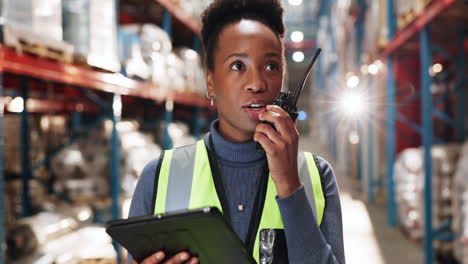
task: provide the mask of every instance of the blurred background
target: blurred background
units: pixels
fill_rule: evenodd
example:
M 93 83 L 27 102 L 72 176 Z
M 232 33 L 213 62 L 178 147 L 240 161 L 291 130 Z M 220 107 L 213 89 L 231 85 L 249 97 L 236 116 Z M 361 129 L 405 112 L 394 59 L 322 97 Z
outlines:
M 204 96 L 206 88 L 201 57 L 200 30 L 200 14 L 211 0 L 0 0 L 0 263 L 125 263 L 126 252 L 113 243 L 104 230 L 105 221 L 126 218 L 134 188 L 143 167 L 163 150 L 193 143 L 208 131 L 210 123 L 217 118 L 216 110 Z M 299 102 L 298 126 L 301 134 L 300 148 L 326 158 L 334 167 L 341 194 L 346 258 L 348 263 L 468 263 L 468 145 L 465 141 L 468 131 L 467 55 L 468 1 L 462 0 L 283 0 L 287 30 L 285 41 L 288 68 L 285 89 L 296 88 L 314 51 L 318 48 L 324 49 Z

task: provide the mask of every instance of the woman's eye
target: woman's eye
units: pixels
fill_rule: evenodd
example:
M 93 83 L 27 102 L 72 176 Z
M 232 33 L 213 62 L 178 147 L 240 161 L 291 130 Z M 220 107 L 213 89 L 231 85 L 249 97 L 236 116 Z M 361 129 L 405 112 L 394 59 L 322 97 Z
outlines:
M 242 70 L 244 66 L 242 62 L 233 62 L 235 63 L 231 64 L 231 69 L 237 71 L 238 71 Z
M 267 70 L 271 71 L 275 71 L 279 70 L 279 65 L 275 63 L 271 63 L 267 65 L 266 68 Z

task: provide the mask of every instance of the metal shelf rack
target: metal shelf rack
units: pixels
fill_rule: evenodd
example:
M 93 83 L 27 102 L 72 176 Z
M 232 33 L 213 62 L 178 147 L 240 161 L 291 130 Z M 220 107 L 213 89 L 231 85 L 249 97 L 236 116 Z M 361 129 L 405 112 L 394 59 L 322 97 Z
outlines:
M 195 134 L 200 135 L 200 127 L 199 120 L 202 108 L 212 108 L 208 100 L 201 96 L 184 93 L 175 93 L 165 92 L 155 85 L 132 80 L 117 73 L 109 73 L 85 67 L 48 60 L 31 55 L 17 52 L 0 44 L 0 246 L 5 244 L 4 215 L 4 140 L 5 90 L 4 81 L 8 74 L 13 74 L 21 78 L 20 94 L 23 99 L 23 110 L 21 114 L 21 153 L 22 175 L 22 216 L 30 215 L 29 181 L 34 179 L 34 170 L 47 162 L 52 157 L 46 157 L 46 160 L 31 165 L 30 154 L 28 115 L 33 111 L 38 112 L 45 111 L 43 109 L 73 112 L 76 108 L 76 104 L 71 105 L 58 101 L 43 100 L 29 97 L 29 90 L 28 83 L 30 79 L 34 79 L 72 87 L 93 103 L 90 107 L 99 113 L 95 121 L 68 140 L 61 146 L 53 151 L 53 155 L 58 154 L 65 147 L 71 144 L 77 139 L 87 134 L 87 131 L 100 124 L 103 119 L 111 119 L 113 124 L 112 130 L 110 158 L 111 162 L 111 172 L 110 179 L 112 204 L 111 205 L 112 218 L 117 219 L 120 215 L 119 201 L 120 191 L 120 166 L 119 161 L 120 157 L 119 142 L 116 127 L 119 118 L 113 111 L 112 104 L 122 96 L 146 99 L 158 103 L 165 103 L 172 106 L 176 104 L 194 106 L 193 115 Z M 178 19 L 185 25 L 199 35 L 199 27 L 185 16 L 182 12 L 172 6 L 169 1 L 157 0 L 167 11 L 163 23 L 163 28 L 171 34 L 171 14 Z M 94 92 L 103 92 L 113 96 L 111 101 L 106 101 L 101 98 L 94 96 Z M 166 124 L 172 120 L 173 110 L 166 107 L 164 115 Z M 166 149 L 171 147 L 171 142 L 166 132 L 163 145 Z M 3 246 L 1 246 L 0 255 L 0 263 L 4 262 L 5 258 Z M 25 104 L 34 100 L 34 107 L 28 108 L 31 104 Z

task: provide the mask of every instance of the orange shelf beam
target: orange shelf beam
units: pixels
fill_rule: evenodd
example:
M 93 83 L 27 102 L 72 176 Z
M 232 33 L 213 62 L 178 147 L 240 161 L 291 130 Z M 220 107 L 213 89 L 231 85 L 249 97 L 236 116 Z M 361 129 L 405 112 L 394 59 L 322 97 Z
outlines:
M 396 34 L 394 38 L 387 45 L 382 52 L 383 56 L 388 56 L 404 44 L 410 39 L 417 34 L 428 24 L 441 13 L 444 11 L 456 2 L 456 0 L 432 0 L 426 7 L 422 13 L 412 22 L 405 27 Z

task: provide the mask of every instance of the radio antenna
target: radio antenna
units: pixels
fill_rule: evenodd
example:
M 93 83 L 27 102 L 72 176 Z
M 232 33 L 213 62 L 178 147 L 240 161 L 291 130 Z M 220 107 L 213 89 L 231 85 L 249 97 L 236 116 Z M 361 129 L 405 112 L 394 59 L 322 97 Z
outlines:
M 296 90 L 294 94 L 293 103 L 293 105 L 297 105 L 297 103 L 307 80 L 311 72 L 311 70 L 314 64 L 321 52 L 321 48 L 318 48 L 315 52 L 313 57 L 311 61 L 308 66 L 302 81 L 301 84 Z

